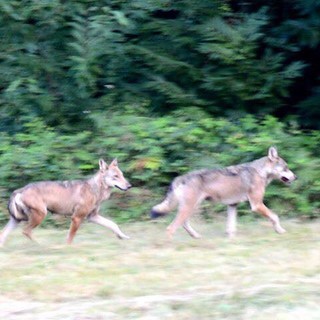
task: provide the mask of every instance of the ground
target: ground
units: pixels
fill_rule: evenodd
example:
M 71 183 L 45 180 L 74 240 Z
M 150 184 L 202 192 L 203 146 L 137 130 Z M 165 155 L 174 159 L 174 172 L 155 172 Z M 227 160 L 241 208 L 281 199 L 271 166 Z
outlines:
M 109 231 L 95 225 L 84 224 L 76 236 L 74 246 L 64 245 L 67 229 L 39 229 L 34 232 L 38 245 L 24 238 L 19 230 L 11 234 L 4 248 L 0 248 L 0 319 L 12 320 L 61 319 L 79 320 L 122 319 L 180 319 L 248 319 L 263 320 L 320 319 L 320 260 L 319 239 L 320 221 L 306 222 L 295 220 L 283 220 L 283 226 L 289 231 L 283 235 L 275 234 L 268 223 L 263 221 L 239 221 L 239 236 L 231 241 L 224 236 L 224 219 L 206 222 L 198 218 L 193 223 L 194 228 L 202 234 L 203 238 L 195 240 L 189 237 L 183 229 L 179 230 L 172 241 L 166 240 L 165 229 L 168 221 L 144 222 L 120 225 L 122 229 L 131 236 L 131 240 L 119 240 Z

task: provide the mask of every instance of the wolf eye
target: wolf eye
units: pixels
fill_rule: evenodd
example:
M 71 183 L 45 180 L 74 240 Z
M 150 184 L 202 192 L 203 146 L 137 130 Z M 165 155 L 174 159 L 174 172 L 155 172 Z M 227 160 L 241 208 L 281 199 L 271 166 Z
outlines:
M 115 175 L 114 178 L 119 178 L 119 176 L 117 175 Z

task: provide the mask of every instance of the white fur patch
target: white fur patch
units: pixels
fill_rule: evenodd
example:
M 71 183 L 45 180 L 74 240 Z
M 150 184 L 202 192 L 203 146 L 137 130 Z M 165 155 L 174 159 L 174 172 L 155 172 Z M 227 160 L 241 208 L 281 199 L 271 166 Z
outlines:
M 21 199 L 22 195 L 21 193 L 17 193 L 14 199 L 14 204 L 19 207 L 24 211 L 24 213 L 28 215 L 29 211 L 27 207 Z M 16 208 L 15 207 L 15 212 L 16 218 L 21 219 L 25 218 L 23 217 L 25 216 L 18 211 L 20 210 L 16 210 Z

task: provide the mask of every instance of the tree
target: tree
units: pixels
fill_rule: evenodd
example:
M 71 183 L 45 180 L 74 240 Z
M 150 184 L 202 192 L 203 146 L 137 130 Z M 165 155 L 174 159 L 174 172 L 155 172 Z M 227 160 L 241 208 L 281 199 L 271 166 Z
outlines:
M 306 50 L 315 53 L 318 48 L 318 36 L 317 3 L 309 0 L 305 8 L 298 0 L 285 16 L 281 6 L 289 7 L 288 1 L 271 2 L 268 9 L 260 7 L 268 2 L 239 1 L 204 0 L 196 3 L 190 0 L 163 1 L 157 0 L 107 1 L 63 1 L 9 0 L 0 4 L 0 31 L 3 36 L 1 44 L 0 69 L 2 80 L 0 87 L 0 113 L 2 117 L 1 130 L 13 132 L 22 130 L 24 122 L 35 116 L 43 118 L 47 124 L 65 131 L 77 131 L 94 124 L 88 115 L 94 110 L 107 110 L 123 104 L 148 104 L 151 110 L 164 114 L 170 110 L 195 106 L 208 110 L 211 114 L 237 117 L 246 112 L 261 114 L 272 113 L 284 116 L 288 113 L 305 115 L 304 107 L 308 105 L 312 115 L 316 115 L 318 80 L 314 80 L 312 62 L 302 58 Z M 302 82 L 302 75 L 307 75 L 311 73 L 310 81 Z M 303 94 L 296 94 L 299 84 L 303 87 Z M 316 95 L 303 103 L 314 91 Z

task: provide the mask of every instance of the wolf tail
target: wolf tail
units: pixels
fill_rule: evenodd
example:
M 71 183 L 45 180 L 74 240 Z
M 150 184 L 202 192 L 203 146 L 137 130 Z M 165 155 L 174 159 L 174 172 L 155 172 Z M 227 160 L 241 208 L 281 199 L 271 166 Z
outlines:
M 19 222 L 28 220 L 28 212 L 27 208 L 21 199 L 21 193 L 18 193 L 14 192 L 11 196 L 9 200 L 8 206 L 8 210 L 10 215 L 15 221 Z
M 150 213 L 150 217 L 153 219 L 163 216 L 167 214 L 177 206 L 178 202 L 178 200 L 174 191 L 174 188 L 172 183 L 167 193 L 166 197 L 162 202 L 158 204 L 153 207 Z
M 10 218 L 8 222 L 0 234 L 0 247 L 2 247 L 8 236 L 18 225 L 19 223 L 20 222 L 24 220 L 28 220 L 27 209 L 27 208 L 24 204 L 21 199 L 21 193 L 17 192 L 14 192 L 11 196 L 8 205 L 8 209 L 10 216 Z

